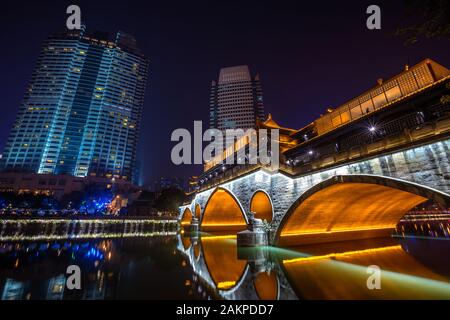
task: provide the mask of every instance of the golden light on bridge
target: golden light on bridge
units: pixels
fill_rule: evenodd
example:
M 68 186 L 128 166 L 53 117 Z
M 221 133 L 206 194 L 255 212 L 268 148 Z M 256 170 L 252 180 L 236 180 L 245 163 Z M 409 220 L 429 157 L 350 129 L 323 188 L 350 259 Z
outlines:
M 201 212 L 201 208 L 199 204 L 196 204 L 195 207 L 195 217 L 198 219 L 200 219 Z
M 236 285 L 236 282 L 234 281 L 227 281 L 223 282 L 220 282 L 216 284 L 217 289 L 222 290 L 226 290 L 230 289 Z
M 200 245 L 197 243 L 195 243 L 193 247 L 194 252 L 194 256 L 197 260 L 199 258 L 200 254 Z
M 272 220 L 273 214 L 272 205 L 268 195 L 265 192 L 261 191 L 257 191 L 253 196 L 251 200 L 250 209 L 250 211 L 255 213 L 255 218 L 265 220 L 270 223 Z
M 236 199 L 226 190 L 221 188 L 217 188 L 210 197 L 205 207 L 200 227 L 204 231 L 212 230 L 216 231 L 225 230 L 229 230 L 238 231 L 246 229 L 247 224 L 242 210 Z
M 190 225 L 192 218 L 193 215 L 192 214 L 191 210 L 188 208 L 186 208 L 182 216 L 181 223 L 182 226 L 189 225 Z
M 401 299 L 407 296 L 413 299 L 440 299 L 448 297 L 450 286 L 446 278 L 438 274 L 404 251 L 400 245 L 387 246 L 313 256 L 283 260 L 282 265 L 290 284 L 298 295 L 306 299 L 365 299 L 369 298 L 376 299 Z M 380 267 L 382 274 L 382 290 L 368 290 L 366 285 L 368 276 L 366 268 L 371 265 L 376 265 Z M 409 267 L 405 273 L 405 266 Z
M 411 209 L 428 199 L 421 196 L 408 192 L 378 184 L 345 182 L 332 185 L 318 191 L 291 208 L 286 217 L 286 221 L 281 227 L 281 231 L 279 235 L 279 245 L 286 246 L 304 244 L 388 236 L 394 229 L 399 220 Z
M 396 245 L 392 246 L 376 248 L 373 248 L 360 250 L 350 251 L 339 253 L 332 253 L 323 255 L 315 256 L 302 257 L 291 259 L 283 260 L 284 265 L 291 263 L 299 263 L 315 261 L 326 259 L 339 259 L 356 255 L 361 255 L 383 252 L 391 250 L 395 251 L 402 250 L 401 245 Z
M 184 249 L 186 250 L 190 248 L 191 244 L 191 241 L 189 237 L 181 235 L 182 244 Z

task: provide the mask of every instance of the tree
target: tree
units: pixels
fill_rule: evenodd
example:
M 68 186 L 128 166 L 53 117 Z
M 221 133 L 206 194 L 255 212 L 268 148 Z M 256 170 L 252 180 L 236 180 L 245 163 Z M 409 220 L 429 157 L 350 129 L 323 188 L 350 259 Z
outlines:
M 408 23 L 405 25 L 398 28 L 396 34 L 400 36 L 406 37 L 405 44 L 410 45 L 417 43 L 420 38 L 432 39 L 439 38 L 450 40 L 450 1 L 446 0 L 405 0 Z
M 111 190 L 93 185 L 88 185 L 84 190 L 83 199 L 79 210 L 86 212 L 90 214 L 101 213 L 105 212 L 107 207 L 111 202 L 114 196 Z
M 88 185 L 81 191 L 74 191 L 69 194 L 63 196 L 61 200 L 61 208 L 68 209 L 73 209 L 78 210 L 81 212 L 92 214 L 105 212 L 107 207 L 111 202 L 114 196 L 111 190 L 101 187 L 93 185 Z
M 79 191 L 71 191 L 73 192 L 63 195 L 60 201 L 60 207 L 63 209 L 79 209 L 83 200 L 83 192 Z
M 175 187 L 171 187 L 162 191 L 160 196 L 157 198 L 155 206 L 157 210 L 164 211 L 174 212 L 178 212 L 178 208 L 184 201 L 186 197 L 185 193 L 181 190 Z

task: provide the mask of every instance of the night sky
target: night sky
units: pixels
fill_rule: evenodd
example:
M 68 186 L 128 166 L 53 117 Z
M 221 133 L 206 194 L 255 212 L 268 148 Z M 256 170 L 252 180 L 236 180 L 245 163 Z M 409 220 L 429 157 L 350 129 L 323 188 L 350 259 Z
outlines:
M 1 4 L 0 53 L 0 103 L 2 114 L 0 118 L 0 151 L 3 149 L 44 39 L 53 33 L 63 30 L 67 16 L 65 12 L 68 5 L 77 3 L 81 8 L 83 21 L 89 30 L 100 30 L 115 33 L 118 29 L 133 34 L 151 62 L 141 133 L 139 157 L 143 183 L 148 184 L 158 176 L 180 176 L 185 178 L 202 170 L 197 166 L 176 166 L 171 164 L 170 151 L 174 144 L 170 140 L 171 132 L 178 127 L 192 130 L 194 120 L 203 120 L 208 127 L 209 105 L 209 91 L 211 80 L 217 79 L 220 67 L 248 64 L 252 72 L 261 76 L 266 113 L 272 113 L 275 120 L 285 127 L 299 128 L 312 121 L 328 107 L 335 107 L 375 85 L 377 78 L 387 78 L 401 71 L 406 63 L 414 64 L 428 57 L 450 68 L 449 40 L 423 40 L 411 47 L 404 46 L 404 39 L 394 35 L 396 27 L 404 22 L 405 13 L 402 1 L 314 1 L 307 5 L 302 1 L 185 1 L 181 2 L 163 1 L 90 1 L 37 1 L 29 2 L 10 1 Z M 369 31 L 366 27 L 366 7 L 371 4 L 378 4 L 382 11 L 382 30 Z

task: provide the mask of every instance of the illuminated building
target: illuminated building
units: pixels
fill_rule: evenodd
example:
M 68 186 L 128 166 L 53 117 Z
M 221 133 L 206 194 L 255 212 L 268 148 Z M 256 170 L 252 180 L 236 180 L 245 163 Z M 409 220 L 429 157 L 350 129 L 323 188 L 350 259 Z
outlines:
M 188 180 L 188 191 L 191 192 L 196 190 L 200 187 L 198 185 L 199 179 L 199 177 L 197 176 L 190 176 Z
M 210 100 L 210 127 L 221 130 L 241 128 L 255 128 L 257 120 L 262 120 L 264 116 L 263 98 L 261 84 L 258 73 L 253 78 L 247 65 L 221 68 L 218 81 L 213 81 L 211 85 Z
M 79 177 L 92 176 L 133 180 L 135 171 L 136 152 L 144 95 L 147 79 L 149 61 L 139 50 L 133 37 L 122 32 L 118 32 L 112 41 L 107 34 L 98 33 L 88 34 L 84 26 L 81 30 L 70 31 L 52 36 L 45 41 L 5 148 L 1 162 L 3 169 L 24 171 L 49 174 L 67 174 Z
M 64 292 L 66 284 L 66 278 L 64 274 L 60 274 L 60 275 L 50 278 L 48 281 L 46 300 L 62 300 L 64 296 Z
M 427 59 L 417 64 L 412 67 L 406 66 L 403 72 L 385 81 L 379 79 L 376 86 L 355 98 L 332 110 L 315 121 L 316 131 L 320 135 L 342 126 L 349 122 L 353 121 L 375 112 L 382 108 L 386 107 L 400 99 L 416 93 L 420 90 L 422 90 L 449 75 L 449 70 L 434 61 Z M 374 131 L 375 127 L 371 127 L 372 131 Z
M 9 278 L 7 278 L 4 285 L 1 300 L 21 300 L 25 298 L 24 296 L 28 286 L 25 282 L 17 281 L 13 279 Z
M 365 152 L 374 154 L 383 150 L 393 149 L 412 140 L 422 140 L 443 132 L 449 126 L 445 116 L 448 112 L 448 104 L 442 103 L 441 98 L 446 89 L 445 82 L 450 78 L 450 70 L 430 59 L 426 59 L 411 67 L 406 66 L 404 71 L 386 80 L 379 79 L 374 87 L 334 109 L 328 109 L 326 113 L 291 136 L 297 141 L 297 145 L 284 152 L 288 165 L 294 167 L 316 166 L 315 162 L 322 167 L 328 166 L 360 157 Z M 431 123 L 438 121 L 434 129 Z
M 230 145 L 220 154 L 215 155 L 212 159 L 204 164 L 204 172 L 199 179 L 201 184 L 221 174 L 235 165 L 223 165 L 229 162 L 238 163 L 239 152 L 243 150 L 248 151 L 251 144 L 257 145 L 259 140 L 258 136 L 259 132 L 259 129 L 267 130 L 269 138 L 272 129 L 278 130 L 278 135 L 279 154 L 281 154 L 281 158 L 284 162 L 283 152 L 297 145 L 297 140 L 293 137 L 297 132 L 297 130 L 292 129 L 280 126 L 273 118 L 271 114 L 268 114 L 267 119 L 263 120 L 258 119 L 255 125 L 256 131 L 256 136 L 252 137 L 246 134 L 236 139 L 234 143 Z M 249 163 L 248 159 L 246 159 L 245 163 Z M 233 161 L 228 161 L 232 157 Z

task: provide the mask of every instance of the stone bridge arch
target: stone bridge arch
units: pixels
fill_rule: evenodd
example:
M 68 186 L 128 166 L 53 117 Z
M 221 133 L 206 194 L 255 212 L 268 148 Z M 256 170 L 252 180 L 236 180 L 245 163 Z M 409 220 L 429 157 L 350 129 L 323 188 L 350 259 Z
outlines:
M 194 214 L 196 219 L 199 220 L 200 220 L 201 214 L 201 205 L 198 203 L 196 203 L 194 207 Z
M 257 170 L 259 171 L 252 172 L 238 179 L 223 184 L 218 187 L 229 191 L 238 202 L 245 215 L 245 217 L 248 221 L 248 214 L 251 210 L 251 200 L 258 191 L 262 191 L 269 197 L 274 214 L 275 216 L 275 204 L 273 200 L 273 196 L 272 179 L 272 174 L 268 173 L 263 170 Z M 198 193 L 197 193 L 189 206 L 194 211 L 194 204 L 200 204 L 202 211 L 200 220 L 201 220 L 205 210 L 208 201 L 217 188 L 211 188 Z
M 432 200 L 446 206 L 450 206 L 450 195 L 419 184 L 398 179 L 373 175 L 338 175 L 318 183 L 301 194 L 292 204 L 280 222 L 274 240 L 274 244 L 284 246 L 313 243 L 349 240 L 385 236 L 390 234 L 400 219 L 410 210 L 419 204 L 428 200 Z
M 191 224 L 191 221 L 193 216 L 192 212 L 190 208 L 187 207 L 183 209 L 181 215 L 181 224 L 182 226 L 186 226 Z
M 222 187 L 217 187 L 210 195 L 204 206 L 203 214 L 201 215 L 200 224 L 200 229 L 204 231 L 238 231 L 246 229 L 248 222 L 248 218 L 245 211 L 237 197 L 229 190 Z
M 273 211 L 273 207 L 272 200 L 268 192 L 263 189 L 259 189 L 252 194 L 250 201 L 250 211 L 255 213 L 255 218 L 262 219 L 260 220 L 265 220 L 269 223 L 271 223 L 273 219 L 274 212 Z

